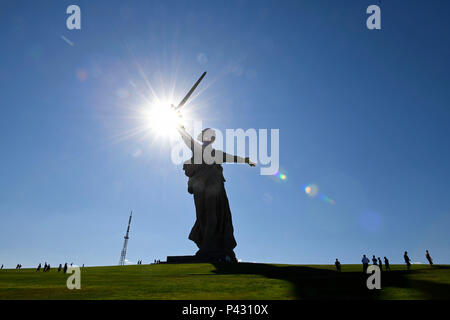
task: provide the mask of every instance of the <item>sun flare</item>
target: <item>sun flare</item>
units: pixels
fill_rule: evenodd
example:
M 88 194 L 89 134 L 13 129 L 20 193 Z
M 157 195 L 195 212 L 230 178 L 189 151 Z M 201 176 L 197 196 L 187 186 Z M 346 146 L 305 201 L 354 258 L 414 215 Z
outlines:
M 182 123 L 181 114 L 176 111 L 172 108 L 170 103 L 166 102 L 159 102 L 146 107 L 145 117 L 145 121 L 148 128 L 150 130 L 159 136 L 172 137 L 177 135 L 177 130 L 178 125 Z

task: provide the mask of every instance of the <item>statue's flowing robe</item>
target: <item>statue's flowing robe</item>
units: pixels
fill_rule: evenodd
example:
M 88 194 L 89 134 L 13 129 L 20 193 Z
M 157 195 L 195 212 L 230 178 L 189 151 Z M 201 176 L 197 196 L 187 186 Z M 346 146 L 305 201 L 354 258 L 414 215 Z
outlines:
M 189 178 L 188 185 L 188 189 L 189 193 L 193 194 L 196 212 L 196 221 L 189 235 L 189 239 L 195 242 L 199 249 L 196 256 L 223 258 L 227 257 L 233 261 L 236 260 L 233 250 L 236 246 L 236 242 L 233 233 L 232 217 L 224 184 L 225 180 L 222 173 L 223 169 L 221 165 L 222 161 L 217 161 L 208 165 L 202 158 L 201 163 L 196 164 L 193 157 L 184 164 L 183 169 Z M 210 146 L 206 146 L 211 148 L 212 155 L 216 154 L 225 161 L 227 155 L 221 151 L 215 150 Z M 194 154 L 194 144 L 190 138 L 189 142 Z M 205 147 L 197 143 L 197 148 L 200 147 L 203 152 Z

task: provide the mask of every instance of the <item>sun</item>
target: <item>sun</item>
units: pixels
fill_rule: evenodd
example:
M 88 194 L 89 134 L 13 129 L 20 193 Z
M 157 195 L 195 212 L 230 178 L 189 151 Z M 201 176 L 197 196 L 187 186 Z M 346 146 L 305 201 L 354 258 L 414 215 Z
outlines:
M 149 105 L 146 109 L 145 114 L 145 119 L 146 125 L 152 132 L 158 136 L 168 137 L 171 138 L 177 135 L 177 128 L 182 122 L 181 114 L 173 109 L 169 102 L 164 101 Z

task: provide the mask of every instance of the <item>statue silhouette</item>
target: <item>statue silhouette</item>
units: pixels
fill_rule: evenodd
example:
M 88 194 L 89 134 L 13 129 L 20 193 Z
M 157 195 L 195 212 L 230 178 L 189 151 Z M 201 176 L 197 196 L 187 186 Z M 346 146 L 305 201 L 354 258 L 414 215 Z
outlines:
M 223 169 L 221 165 L 223 162 L 242 163 L 246 163 L 252 166 L 256 166 L 248 158 L 244 158 L 227 154 L 219 150 L 212 149 L 212 145 L 215 140 L 215 134 L 214 130 L 208 128 L 203 130 L 197 139 L 203 143 L 200 143 L 194 140 L 185 129 L 183 126 L 179 126 L 178 130 L 184 142 L 191 150 L 193 154 L 192 158 L 185 162 L 183 166 L 184 173 L 189 177 L 188 186 L 188 192 L 193 194 L 196 212 L 196 221 L 189 235 L 189 239 L 195 242 L 199 249 L 195 256 L 213 262 L 228 261 L 237 262 L 233 249 L 237 246 L 233 232 L 234 232 L 231 213 L 224 183 L 226 181 L 222 173 Z

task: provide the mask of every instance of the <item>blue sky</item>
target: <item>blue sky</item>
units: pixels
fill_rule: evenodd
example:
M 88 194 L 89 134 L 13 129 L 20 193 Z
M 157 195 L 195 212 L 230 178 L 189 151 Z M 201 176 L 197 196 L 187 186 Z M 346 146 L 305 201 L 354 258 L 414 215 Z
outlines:
M 0 89 L 0 264 L 32 266 L 45 261 L 55 264 L 66 262 L 90 265 L 117 265 L 130 209 L 134 211 L 127 259 L 147 263 L 171 255 L 195 254 L 196 245 L 187 238 L 195 218 L 194 206 L 182 168 L 171 163 L 169 140 L 145 135 L 125 136 L 138 125 L 136 108 L 144 102 L 139 93 L 150 96 L 149 82 L 161 96 L 172 87 L 179 100 L 203 71 L 209 71 L 199 88 L 200 95 L 189 106 L 206 126 L 218 128 L 280 128 L 280 163 L 287 180 L 259 175 L 259 169 L 241 165 L 225 165 L 224 172 L 237 241 L 236 256 L 244 261 L 313 264 L 332 263 L 337 256 L 344 263 L 359 263 L 363 254 L 389 257 L 392 263 L 401 263 L 403 251 L 407 249 L 413 261 L 424 262 L 427 248 L 437 263 L 450 263 L 450 170 L 449 129 L 450 39 L 449 1 L 402 1 L 239 1 L 2 1 L 0 8 Z M 381 6 L 382 30 L 372 32 L 366 28 L 366 8 L 373 3 Z M 81 6 L 81 30 L 66 29 L 66 7 L 72 3 Z M 334 201 L 334 205 L 306 195 L 302 186 L 312 183 Z M 62 36 L 73 42 L 72 47 Z

